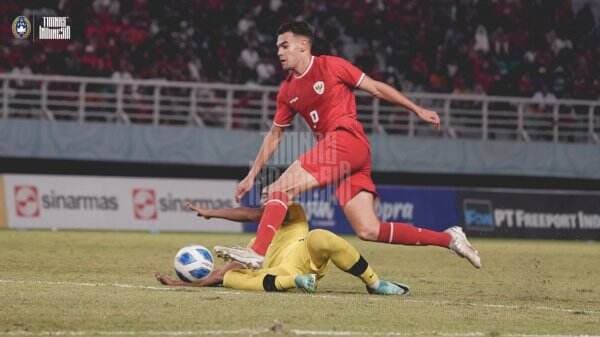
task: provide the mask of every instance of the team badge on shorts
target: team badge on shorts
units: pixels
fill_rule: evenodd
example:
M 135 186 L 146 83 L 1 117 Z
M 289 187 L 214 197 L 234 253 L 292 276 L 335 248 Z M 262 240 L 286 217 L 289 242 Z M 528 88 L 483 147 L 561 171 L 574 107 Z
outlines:
M 317 94 L 321 95 L 324 93 L 325 89 L 325 85 L 323 81 L 318 81 L 314 83 L 313 88 Z
M 12 32 L 14 37 L 18 39 L 27 39 L 31 33 L 32 29 L 32 26 L 30 22 L 27 17 L 23 16 L 17 16 L 19 17 L 15 18 L 12 24 Z

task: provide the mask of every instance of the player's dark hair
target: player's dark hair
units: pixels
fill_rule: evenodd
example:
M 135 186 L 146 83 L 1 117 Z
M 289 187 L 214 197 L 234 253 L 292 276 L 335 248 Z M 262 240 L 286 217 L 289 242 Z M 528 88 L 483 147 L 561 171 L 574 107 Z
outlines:
M 312 43 L 313 39 L 314 31 L 313 27 L 305 21 L 293 21 L 284 23 L 278 28 L 277 32 L 278 36 L 287 32 L 291 32 L 296 35 L 307 37 Z

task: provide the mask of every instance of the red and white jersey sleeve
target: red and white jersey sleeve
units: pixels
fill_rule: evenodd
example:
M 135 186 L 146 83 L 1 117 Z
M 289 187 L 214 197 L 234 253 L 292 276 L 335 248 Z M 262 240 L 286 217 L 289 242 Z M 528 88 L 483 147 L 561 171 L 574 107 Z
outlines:
M 287 100 L 287 96 L 286 91 L 285 84 L 282 84 L 276 98 L 276 112 L 273 121 L 273 125 L 280 127 L 286 127 L 290 126 L 294 117 L 295 113 L 290 107 Z
M 342 58 L 333 56 L 327 56 L 328 65 L 330 69 L 335 75 L 337 78 L 347 85 L 352 88 L 358 87 L 361 83 L 365 77 L 365 73 L 355 66 L 346 60 Z

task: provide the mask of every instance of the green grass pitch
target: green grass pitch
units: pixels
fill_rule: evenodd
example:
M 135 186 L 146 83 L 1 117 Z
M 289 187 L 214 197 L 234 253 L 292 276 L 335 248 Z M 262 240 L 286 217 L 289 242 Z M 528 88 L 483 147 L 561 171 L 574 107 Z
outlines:
M 153 277 L 153 271 L 172 272 L 172 258 L 180 247 L 190 243 L 199 243 L 211 247 L 216 244 L 242 244 L 250 238 L 247 234 L 166 233 L 157 234 L 126 232 L 13 231 L 4 229 L 0 233 L 0 336 L 248 336 L 448 336 L 452 337 L 501 336 L 599 336 L 600 329 L 600 243 L 487 239 L 471 240 L 481 253 L 483 268 L 477 271 L 464 260 L 441 248 L 395 246 L 362 242 L 353 237 L 347 237 L 361 252 L 382 278 L 404 282 L 413 288 L 409 297 L 385 297 L 368 295 L 360 281 L 330 265 L 327 276 L 319 283 L 318 293 L 310 295 L 298 292 L 278 293 L 245 292 L 221 288 L 177 289 L 162 287 Z

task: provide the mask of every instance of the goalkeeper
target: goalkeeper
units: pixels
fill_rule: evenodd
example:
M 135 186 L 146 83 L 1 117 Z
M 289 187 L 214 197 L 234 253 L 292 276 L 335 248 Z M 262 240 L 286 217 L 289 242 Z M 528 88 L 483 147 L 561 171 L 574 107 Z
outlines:
M 206 278 L 196 283 L 189 283 L 173 279 L 159 273 L 154 274 L 158 281 L 164 285 L 173 286 L 193 286 L 197 287 L 221 285 L 228 288 L 244 290 L 282 291 L 297 288 L 307 292 L 315 292 L 318 280 L 323 277 L 330 260 L 338 268 L 360 279 L 366 286 L 368 293 L 383 295 L 407 295 L 410 289 L 405 285 L 380 279 L 373 269 L 352 245 L 342 238 L 327 230 L 317 229 L 309 231 L 309 226 L 301 204 L 294 203 L 289 207 L 282 227 L 276 234 L 266 253 L 263 268 L 257 270 L 245 269 L 238 262 L 229 262 L 221 268 L 217 268 Z M 264 209 L 243 207 L 223 209 L 205 209 L 188 204 L 198 215 L 207 218 L 220 218 L 243 222 L 258 222 Z

